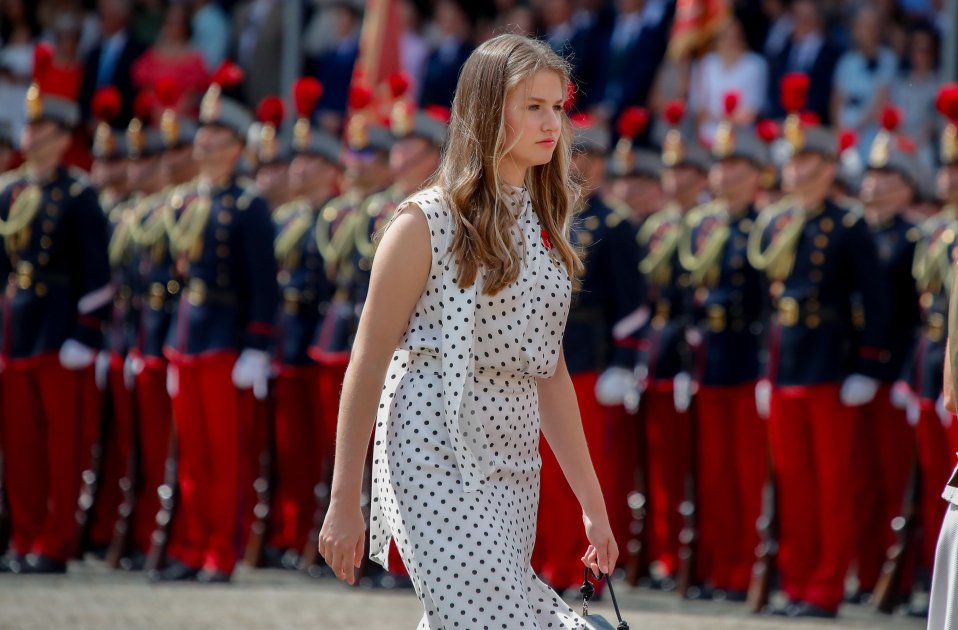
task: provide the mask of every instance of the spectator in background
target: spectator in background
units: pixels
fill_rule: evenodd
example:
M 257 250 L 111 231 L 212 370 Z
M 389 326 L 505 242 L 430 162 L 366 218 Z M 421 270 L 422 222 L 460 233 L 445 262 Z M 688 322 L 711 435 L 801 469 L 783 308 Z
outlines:
M 130 28 L 131 10 L 130 3 L 124 0 L 98 0 L 98 12 L 100 20 L 101 37 L 95 48 L 87 55 L 84 65 L 84 77 L 80 104 L 84 120 L 89 120 L 91 100 L 96 89 L 103 86 L 114 85 L 120 92 L 123 103 L 121 113 L 116 122 L 117 125 L 126 125 L 132 117 L 132 109 L 135 91 L 131 74 L 131 69 L 134 62 L 142 53 L 143 49 L 133 36 Z
M 438 0 L 435 9 L 435 21 L 441 36 L 439 43 L 430 54 L 427 60 L 420 100 L 421 106 L 436 105 L 450 107 L 457 83 L 460 70 L 473 49 L 471 41 L 471 23 L 465 10 L 456 0 Z
M 52 28 L 53 42 L 53 59 L 51 67 L 47 70 L 45 92 L 49 94 L 59 96 L 75 102 L 79 99 L 83 81 L 83 67 L 79 54 L 82 26 L 80 16 L 73 13 L 67 13 L 59 16 L 55 21 Z
M 193 0 L 193 13 L 191 21 L 192 33 L 191 42 L 193 47 L 201 53 L 204 59 L 206 69 L 211 73 L 215 71 L 226 58 L 229 42 L 229 20 L 220 5 L 213 1 L 205 0 Z
M 237 6 L 233 14 L 233 44 L 236 62 L 245 73 L 242 89 L 243 100 L 250 106 L 257 104 L 267 95 L 281 93 L 279 68 L 281 64 L 283 35 L 282 0 L 246 0 Z
M 324 87 L 322 96 L 317 106 L 320 127 L 335 136 L 339 133 L 347 107 L 350 82 L 359 52 L 361 13 L 359 5 L 348 2 L 336 2 L 328 8 L 333 14 L 333 45 L 320 55 L 314 62 L 315 67 L 314 74 Z
M 935 105 L 937 93 L 941 82 L 938 70 L 939 50 L 939 41 L 936 31 L 928 24 L 922 24 L 913 29 L 908 48 L 908 70 L 895 78 L 891 87 L 891 99 L 903 115 L 899 131 L 917 143 L 920 158 L 929 169 L 937 166 L 934 151 L 935 145 L 937 113 Z
M 181 95 L 179 111 L 194 111 L 198 106 L 199 98 L 208 86 L 211 78 L 202 54 L 191 45 L 191 25 L 189 7 L 181 0 L 172 2 L 167 9 L 157 41 L 133 64 L 132 73 L 136 87 L 141 90 L 151 89 L 161 78 L 175 78 Z
M 413 0 L 400 0 L 399 8 L 402 30 L 399 43 L 400 53 L 400 66 L 409 78 L 410 82 L 409 95 L 414 101 L 418 102 L 427 58 L 429 54 L 429 46 L 421 32 L 422 23 L 422 17 L 416 4 Z
M 814 0 L 793 0 L 791 8 L 792 32 L 786 43 L 775 57 L 770 60 L 770 79 L 768 83 L 768 116 L 781 119 L 786 114 L 780 102 L 780 83 L 784 75 L 793 72 L 801 72 L 807 74 L 810 80 L 807 109 L 816 114 L 824 125 L 830 124 L 830 110 L 832 82 L 838 52 L 825 36 L 823 17 L 819 3 Z
M 80 0 L 45 0 L 39 2 L 37 10 L 40 22 L 44 29 L 43 40 L 53 43 L 55 39 L 54 28 L 60 16 L 71 14 L 79 21 L 81 33 L 77 53 L 78 58 L 84 59 L 98 42 L 100 34 L 98 21 L 95 12 L 86 10 L 85 3 Z
M 738 104 L 734 116 L 734 123 L 739 126 L 749 126 L 753 124 L 764 103 L 764 99 L 767 89 L 767 69 L 765 60 L 760 56 L 748 50 L 742 23 L 732 16 L 718 33 L 712 50 L 693 65 L 691 73 L 690 96 L 690 107 L 697 121 L 699 141 L 710 145 L 718 124 L 725 116 L 724 104 L 726 92 L 737 92 L 739 96 Z
M 855 15 L 852 31 L 854 48 L 842 55 L 835 70 L 831 115 L 832 124 L 841 129 L 852 129 L 858 133 L 858 148 L 863 154 L 870 146 L 880 126 L 881 111 L 888 102 L 891 85 L 897 73 L 898 63 L 895 54 L 881 45 L 882 22 L 876 9 L 870 6 L 862 6 Z
M 152 43 L 158 38 L 164 20 L 164 0 L 135 0 L 131 25 L 134 38 L 145 45 Z
M 769 59 L 776 58 L 788 43 L 793 27 L 791 15 L 784 0 L 761 0 L 762 10 L 770 22 L 762 49 L 763 55 Z
M 665 54 L 675 4 L 664 0 L 617 0 L 616 5 L 618 11 L 601 68 L 596 93 L 600 96 L 599 105 L 594 108 L 594 113 L 599 120 L 607 121 L 616 119 L 626 107 L 645 104 L 653 85 L 657 70 Z
M 32 77 L 34 49 L 40 32 L 40 27 L 37 17 L 35 4 L 26 0 L 0 0 L 0 120 L 9 122 L 14 138 L 18 138 L 24 122 L 23 102 Z
M 543 36 L 553 50 L 567 59 L 572 67 L 572 76 L 577 86 L 576 109 L 587 109 L 593 99 L 594 76 L 599 57 L 603 54 L 604 41 L 600 41 L 598 20 L 589 11 L 576 9 L 574 0 L 544 0 L 540 5 L 543 24 Z

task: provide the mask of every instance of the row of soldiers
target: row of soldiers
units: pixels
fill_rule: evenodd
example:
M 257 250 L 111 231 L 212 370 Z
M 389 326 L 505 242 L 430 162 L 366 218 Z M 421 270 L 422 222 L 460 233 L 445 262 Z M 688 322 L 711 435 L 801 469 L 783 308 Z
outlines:
M 120 105 L 109 87 L 96 97 L 95 162 L 89 179 L 59 165 L 78 115 L 75 105 L 46 95 L 35 84 L 28 95 L 23 167 L 5 174 L 0 202 L 1 274 L 9 277 L 2 312 L 3 482 L 12 527 L 0 571 L 61 573 L 77 550 L 108 548 L 116 566 L 148 567 L 157 580 L 227 581 L 244 551 L 251 563 L 322 570 L 314 546 L 328 490 L 340 386 L 369 281 L 376 236 L 400 201 L 423 185 L 437 165 L 446 133 L 442 113 L 411 108 L 402 79 L 393 80 L 388 131 L 368 91 L 355 90 L 345 144 L 314 129 L 310 118 L 323 87 L 305 78 L 294 87 L 296 118 L 289 147 L 278 139 L 285 112 L 278 97 L 260 103 L 257 119 L 227 95 L 240 77 L 234 66 L 219 70 L 194 122 L 176 112 L 176 84 L 162 81 L 123 132 L 108 125 Z M 911 144 L 896 133 L 893 112 L 869 153 L 857 200 L 850 197 L 849 136 L 836 137 L 803 113 L 807 79 L 794 75 L 782 84 L 790 114 L 781 126 L 763 123 L 754 131 L 734 128 L 735 94 L 726 99 L 728 117 L 708 150 L 678 134 L 685 108 L 669 105 L 661 153 L 633 147 L 649 120 L 640 109 L 623 113 L 614 150 L 607 131 L 585 118 L 575 118 L 575 169 L 588 192 L 574 221 L 573 237 L 585 255 L 586 273 L 569 317 L 564 345 L 590 447 L 631 577 L 650 576 L 653 585 L 722 598 L 742 598 L 750 585 L 765 487 L 777 488 L 780 583 L 790 602 L 785 615 L 833 616 L 843 598 L 845 575 L 854 559 L 862 595 L 874 591 L 906 488 L 920 478 L 921 562 L 930 569 L 944 503 L 937 498 L 958 429 L 940 406 L 945 310 L 957 222 L 951 204 L 958 202 L 958 89 L 943 88 L 939 107 L 946 116 L 938 200 L 946 208 L 926 218 L 915 213 L 928 205 Z M 545 441 L 535 569 L 555 588 L 575 587 L 581 578 L 582 532 L 551 526 L 578 508 Z M 402 565 L 393 549 L 394 575 L 378 575 L 381 584 L 402 582 Z
M 626 111 L 619 123 L 620 140 L 610 158 L 608 133 L 581 119 L 577 131 L 577 169 L 593 191 L 573 233 L 587 253 L 584 285 L 571 311 L 565 343 L 589 441 L 618 541 L 627 541 L 623 558 L 631 580 L 697 597 L 750 601 L 754 609 L 795 617 L 834 617 L 845 598 L 866 601 L 881 592 L 880 608 L 887 611 L 908 600 L 917 568 L 932 569 L 937 534 L 946 504 L 940 497 L 958 446 L 958 427 L 941 402 L 946 313 L 957 226 L 954 204 L 958 202 L 958 86 L 944 86 L 937 102 L 945 121 L 935 199 L 928 196 L 913 142 L 896 132 L 900 116 L 891 108 L 883 113 L 883 130 L 867 150 L 867 164 L 856 163 L 855 134 L 831 132 L 804 111 L 809 78 L 797 73 L 784 79 L 782 99 L 790 113 L 782 123 L 762 122 L 753 131 L 734 126 L 738 94 L 725 96 L 726 115 L 710 148 L 682 137 L 678 130 L 685 113 L 681 102 L 666 107 L 660 152 L 632 151 L 631 139 L 643 135 L 648 116 L 640 110 Z M 549 581 L 562 589 L 578 584 L 572 550 L 588 543 L 581 537 L 563 554 L 550 553 L 573 535 L 544 526 L 534 560 Z M 547 449 L 543 448 L 542 522 L 574 512 L 575 502 Z M 788 603 L 771 611 L 766 604 L 773 566 Z M 858 591 L 846 594 L 846 578 L 854 567 Z

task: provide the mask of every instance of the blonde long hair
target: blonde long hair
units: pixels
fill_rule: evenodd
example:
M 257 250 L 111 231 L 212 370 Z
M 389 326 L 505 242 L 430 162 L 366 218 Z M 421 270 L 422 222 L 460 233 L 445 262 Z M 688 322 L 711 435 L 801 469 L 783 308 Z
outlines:
M 518 35 L 509 34 L 496 37 L 484 43 L 473 52 L 462 68 L 453 102 L 448 137 L 438 170 L 430 182 L 444 191 L 450 204 L 455 235 L 449 249 L 459 268 L 458 286 L 467 287 L 475 283 L 480 266 L 486 270 L 482 291 L 491 296 L 518 279 L 523 257 L 509 237 L 518 221 L 502 198 L 503 185 L 498 176 L 499 165 L 512 147 L 505 146 L 505 100 L 508 93 L 523 81 L 544 70 L 555 72 L 566 86 L 570 77 L 568 63 L 542 42 Z M 579 254 L 569 240 L 572 210 L 579 197 L 579 189 L 570 176 L 572 129 L 567 116 L 562 113 L 562 127 L 552 159 L 548 163 L 533 167 L 527 172 L 526 181 L 533 207 L 556 252 L 573 280 L 581 274 L 583 267 Z

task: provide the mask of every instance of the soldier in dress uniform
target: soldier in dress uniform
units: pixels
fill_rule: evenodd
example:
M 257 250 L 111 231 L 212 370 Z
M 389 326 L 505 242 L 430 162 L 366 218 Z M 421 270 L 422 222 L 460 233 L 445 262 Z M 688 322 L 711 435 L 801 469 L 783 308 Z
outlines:
M 138 304 L 139 320 L 135 344 L 130 348 L 124 369 L 124 381 L 133 388 L 138 422 L 139 488 L 132 524 L 131 545 L 135 553 L 150 548 L 160 509 L 158 489 L 164 483 L 173 430 L 171 402 L 167 387 L 167 362 L 162 352 L 181 285 L 170 250 L 167 228 L 172 216 L 172 203 L 184 198 L 191 190 L 196 172 L 196 164 L 192 156 L 192 144 L 197 128 L 194 120 L 177 115 L 174 107 L 179 98 L 177 85 L 164 78 L 153 87 L 163 110 L 160 119 L 162 146 L 158 169 L 163 186 L 161 192 L 150 194 L 135 206 L 130 218 L 130 233 L 135 251 L 134 274 L 134 301 Z M 183 538 L 183 518 L 175 519 L 171 534 L 172 548 Z
M 125 135 L 123 131 L 112 127 L 111 123 L 119 114 L 122 108 L 121 94 L 114 86 L 106 86 L 96 91 L 91 104 L 91 111 L 97 122 L 92 149 L 93 159 L 90 175 L 91 184 L 99 191 L 99 202 L 104 212 L 108 214 L 120 202 L 126 199 L 129 193 L 127 182 Z
M 782 98 L 789 112 L 783 132 L 792 154 L 783 171 L 783 186 L 790 196 L 762 210 L 748 241 L 748 262 L 768 275 L 773 311 L 769 379 L 757 392 L 760 413 L 769 412 L 769 439 L 779 492 L 781 585 L 790 603 L 778 612 L 791 616 L 834 617 L 844 596 L 844 580 L 854 548 L 854 510 L 852 457 L 859 407 L 873 399 L 878 389 L 882 366 L 890 362 L 892 354 L 885 348 L 887 304 L 876 270 L 879 264 L 872 235 L 862 217 L 828 198 L 836 174 L 838 145 L 834 134 L 800 116 L 807 95 L 808 78 L 794 73 L 783 79 Z M 853 317 L 852 295 L 859 295 L 863 320 Z
M 257 189 L 273 211 L 290 201 L 290 188 L 288 180 L 288 174 L 291 157 L 289 147 L 278 136 L 285 114 L 285 107 L 281 98 L 272 94 L 263 98 L 257 107 L 257 121 L 251 128 L 247 154 L 254 169 L 254 173 Z
M 102 341 L 102 328 L 113 294 L 107 257 L 107 226 L 95 192 L 80 175 L 61 165 L 74 128 L 80 120 L 76 103 L 43 94 L 35 81 L 26 94 L 26 124 L 19 144 L 26 162 L 0 193 L 0 235 L 4 244 L 0 257 L 0 275 L 10 277 L 4 296 L 5 310 L 2 354 L 4 461 L 7 496 L 13 517 L 11 547 L 0 566 L 5 571 L 48 573 L 66 572 L 66 562 L 75 551 L 77 530 L 75 516 L 80 485 L 82 417 L 89 402 L 94 360 Z
M 318 539 L 309 541 L 309 534 L 314 525 L 316 485 L 330 477 L 334 435 L 324 434 L 318 413 L 320 402 L 317 391 L 318 367 L 307 352 L 319 323 L 319 304 L 330 300 L 332 291 L 314 235 L 318 214 L 335 195 L 342 170 L 340 159 L 342 148 L 339 140 L 313 127 L 311 118 L 321 91 L 317 80 L 303 77 L 294 84 L 293 94 L 298 116 L 294 129 L 289 177 L 296 199 L 275 209 L 273 216 L 275 227 L 274 251 L 279 269 L 278 278 L 281 301 L 276 328 L 278 372 L 276 378 L 275 427 L 276 469 L 267 556 L 287 568 L 299 568 L 301 552 L 309 545 L 318 545 Z
M 914 347 L 920 323 L 919 298 L 912 273 L 913 262 L 920 229 L 905 216 L 914 200 L 920 176 L 920 168 L 914 143 L 895 132 L 901 115 L 894 108 L 886 108 L 882 115 L 883 130 L 879 132 L 868 151 L 866 165 L 859 196 L 875 241 L 879 264 L 880 283 L 889 298 L 889 326 L 893 334 L 889 339 L 890 361 L 881 364 L 879 379 L 881 384 L 875 398 L 865 406 L 859 420 L 861 427 L 857 434 L 858 454 L 856 458 L 858 513 L 858 550 L 857 559 L 859 591 L 862 595 L 871 593 L 876 586 L 888 548 L 895 542 L 894 533 L 889 524 L 900 512 L 913 460 L 915 433 L 908 423 L 905 410 L 910 397 L 909 386 L 903 381 L 906 362 Z
M 180 516 L 184 517 L 184 539 L 170 548 L 171 565 L 158 576 L 161 580 L 195 579 L 205 582 L 229 582 L 244 538 L 240 522 L 253 505 L 243 505 L 246 445 L 252 430 L 252 402 L 243 390 L 252 388 L 255 398 L 262 399 L 268 395 L 270 363 L 269 350 L 277 301 L 275 257 L 272 252 L 272 226 L 268 206 L 252 187 L 239 184 L 235 172 L 252 119 L 247 109 L 222 93 L 243 79 L 238 67 L 225 63 L 214 75 L 214 80 L 200 104 L 200 126 L 194 141 L 194 153 L 200 169 L 195 186 L 184 195 L 170 199 L 173 210 L 167 232 L 181 287 L 164 349 L 170 364 L 168 377 L 179 447 Z
M 921 327 L 909 377 L 915 397 L 908 409 L 910 421 L 914 423 L 922 484 L 920 501 L 923 530 L 920 559 L 925 568 L 931 569 L 935 560 L 935 549 L 939 531 L 948 503 L 941 500 L 941 480 L 948 478 L 956 449 L 950 442 L 949 433 L 954 426 L 953 415 L 944 408 L 942 391 L 949 297 L 951 288 L 958 230 L 958 84 L 947 84 L 941 88 L 937 101 L 939 111 L 948 120 L 940 137 L 940 165 L 936 181 L 938 197 L 944 205 L 941 211 L 921 224 L 922 236 L 916 247 L 913 270 L 918 289 L 921 314 Z
M 641 280 L 638 271 L 638 252 L 635 229 L 629 219 L 629 211 L 620 204 L 610 206 L 599 191 L 606 173 L 611 140 L 608 129 L 586 115 L 576 115 L 574 122 L 573 162 L 583 184 L 583 200 L 572 234 L 573 241 L 585 254 L 585 274 L 570 313 L 563 344 L 583 420 L 583 425 L 599 478 L 605 488 L 609 515 L 617 515 L 617 535 L 624 545 L 628 530 L 627 494 L 632 489 L 614 481 L 619 477 L 631 478 L 629 471 L 634 469 L 634 449 L 629 447 L 638 437 L 630 434 L 634 426 L 622 409 L 625 396 L 633 387 L 634 350 L 629 346 L 618 346 L 612 334 L 613 325 L 639 308 Z M 577 502 L 548 444 L 543 440 L 540 448 L 542 459 L 542 490 L 538 529 L 546 535 L 537 542 L 533 565 L 545 581 L 561 592 L 582 582 L 577 550 L 588 546 L 588 542 L 578 530 L 548 527 L 564 514 L 575 513 Z M 621 151 L 631 155 L 631 141 L 623 140 Z
M 320 415 L 326 436 L 335 436 L 340 391 L 358 321 L 357 285 L 354 281 L 358 275 L 370 271 L 370 261 L 356 256 L 356 216 L 363 202 L 371 195 L 385 190 L 390 183 L 389 154 L 394 139 L 384 127 L 370 125 L 368 116 L 360 111 L 353 115 L 347 127 L 347 146 L 342 157 L 344 169 L 341 194 L 329 202 L 317 215 L 314 237 L 323 260 L 325 272 L 334 289 L 332 300 L 320 303 L 320 323 L 308 354 L 319 364 Z
M 758 215 L 755 205 L 764 171 L 770 159 L 767 145 L 755 133 L 735 129 L 733 119 L 740 95 L 733 92 L 725 95 L 726 117 L 718 126 L 711 151 L 715 162 L 709 174 L 714 200 L 691 211 L 687 218 L 688 229 L 678 243 L 680 261 L 694 289 L 693 306 L 696 336 L 701 336 L 700 358 L 692 375 L 697 386 L 695 427 L 697 498 L 696 510 L 699 533 L 696 579 L 702 579 L 714 597 L 744 600 L 748 588 L 758 539 L 754 525 L 761 512 L 761 497 L 768 470 L 766 425 L 756 409 L 755 386 L 763 371 L 763 352 L 768 328 L 764 276 L 747 262 L 747 238 Z
M 662 145 L 662 185 L 667 201 L 664 207 L 645 221 L 637 236 L 640 252 L 640 270 L 645 277 L 651 318 L 650 325 L 642 330 L 637 359 L 644 408 L 649 496 L 648 521 L 649 556 L 654 577 L 667 589 L 674 585 L 673 575 L 678 567 L 679 535 L 684 525 L 678 507 L 686 497 L 685 487 L 691 460 L 688 408 L 690 400 L 690 359 L 686 336 L 690 313 L 689 274 L 682 270 L 678 258 L 677 245 L 686 228 L 684 215 L 703 202 L 711 160 L 707 152 L 697 143 L 684 141 L 678 128 L 685 114 L 683 103 L 676 101 L 666 107 L 666 117 L 670 126 Z

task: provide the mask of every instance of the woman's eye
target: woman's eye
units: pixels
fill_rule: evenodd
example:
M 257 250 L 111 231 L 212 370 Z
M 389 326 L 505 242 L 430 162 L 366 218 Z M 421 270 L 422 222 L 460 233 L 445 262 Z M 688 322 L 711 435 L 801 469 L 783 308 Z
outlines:
M 532 111 L 538 111 L 538 110 L 540 106 L 538 104 L 534 104 L 529 106 L 529 110 Z
M 554 111 L 558 112 L 562 111 L 563 107 L 560 105 L 554 105 L 553 108 Z

